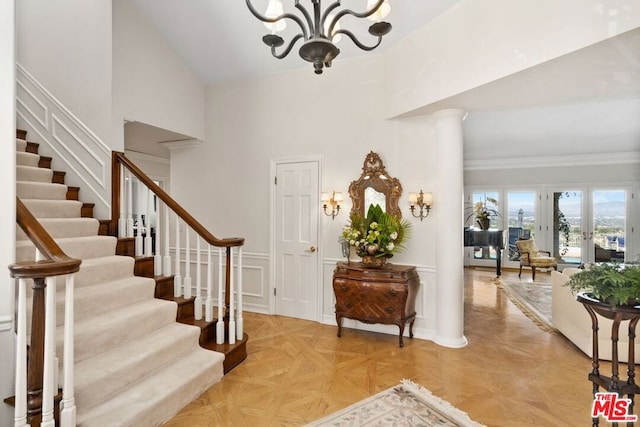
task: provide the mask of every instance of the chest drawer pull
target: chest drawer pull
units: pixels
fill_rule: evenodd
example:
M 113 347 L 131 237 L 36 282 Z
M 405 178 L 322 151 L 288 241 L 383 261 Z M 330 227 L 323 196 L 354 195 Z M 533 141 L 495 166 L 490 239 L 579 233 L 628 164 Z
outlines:
M 342 284 L 340 288 L 341 288 L 342 291 L 346 292 L 348 290 L 348 286 L 346 284 Z
M 347 302 L 344 303 L 345 307 L 347 308 L 351 308 L 352 306 L 352 304 L 351 303 L 347 301 Z
M 393 314 L 395 311 L 393 307 L 388 307 L 387 306 L 386 311 L 388 314 Z
M 394 297 L 398 296 L 397 295 L 397 291 L 395 289 L 391 289 L 389 292 L 389 296 Z

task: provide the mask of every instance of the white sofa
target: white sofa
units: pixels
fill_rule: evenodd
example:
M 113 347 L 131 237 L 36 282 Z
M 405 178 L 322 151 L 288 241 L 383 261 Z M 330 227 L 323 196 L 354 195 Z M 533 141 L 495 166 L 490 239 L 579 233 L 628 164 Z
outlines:
M 561 272 L 551 271 L 552 283 L 552 318 L 553 326 L 586 354 L 590 357 L 592 356 L 592 325 L 591 318 L 582 304 L 578 302 L 568 287 L 564 285 L 569 281 L 570 276 L 583 270 L 575 268 L 566 268 Z M 605 360 L 611 360 L 611 331 L 612 321 L 598 315 L 598 324 L 599 328 L 598 335 L 598 344 L 599 358 Z M 618 349 L 619 361 L 626 362 L 628 358 L 628 320 L 620 323 Z M 635 349 L 635 363 L 640 363 L 640 330 L 638 330 L 634 345 Z

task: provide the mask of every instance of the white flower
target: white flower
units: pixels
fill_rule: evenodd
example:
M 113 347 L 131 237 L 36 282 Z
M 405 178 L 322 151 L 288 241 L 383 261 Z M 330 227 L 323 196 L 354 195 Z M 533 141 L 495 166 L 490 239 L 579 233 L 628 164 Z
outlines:
M 354 239 L 352 239 L 349 241 L 350 245 L 355 246 L 356 242 Z
M 397 239 L 398 235 L 398 233 L 396 232 L 392 232 L 394 233 L 391 233 L 389 237 L 390 237 L 391 240 L 393 240 Z
M 393 251 L 393 250 L 395 247 L 394 243 L 390 242 L 386 247 L 387 251 Z
M 378 226 L 379 225 L 375 222 L 373 222 L 370 224 L 370 228 L 373 230 L 375 230 Z

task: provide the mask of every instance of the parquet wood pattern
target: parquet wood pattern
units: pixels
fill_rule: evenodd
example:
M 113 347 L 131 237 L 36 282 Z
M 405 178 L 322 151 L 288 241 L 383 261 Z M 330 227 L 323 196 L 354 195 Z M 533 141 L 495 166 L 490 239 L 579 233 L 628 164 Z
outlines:
M 407 378 L 422 385 L 467 413 L 475 420 L 490 426 L 590 426 L 591 384 L 586 377 L 592 366 L 590 360 L 561 335 L 542 331 L 516 308 L 492 280 L 493 272 L 468 269 L 465 273 L 465 335 L 470 343 L 463 349 L 443 348 L 427 340 L 405 339 L 405 348 L 398 348 L 397 336 L 343 328 L 343 338 L 336 337 L 337 327 L 291 318 L 244 313 L 245 328 L 252 338 L 248 345 L 248 358 L 215 385 L 166 423 L 166 427 L 199 426 L 299 426 L 336 411 L 394 385 Z M 506 271 L 504 275 L 517 281 L 517 273 Z M 610 367 L 603 363 L 602 372 L 610 372 Z

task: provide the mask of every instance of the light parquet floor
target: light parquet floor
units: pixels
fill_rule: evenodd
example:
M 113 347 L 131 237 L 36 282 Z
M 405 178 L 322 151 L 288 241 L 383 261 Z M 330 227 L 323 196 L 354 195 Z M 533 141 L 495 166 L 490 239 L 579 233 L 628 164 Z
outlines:
M 166 427 L 199 426 L 298 426 L 322 417 L 399 383 L 404 377 L 413 380 L 467 413 L 475 420 L 490 426 L 589 426 L 592 397 L 587 375 L 591 368 L 591 360 L 560 335 L 544 332 L 518 310 L 492 281 L 493 272 L 468 269 L 465 274 L 465 335 L 470 343 L 462 349 L 445 348 L 426 340 L 406 339 L 404 349 L 397 346 L 397 336 L 347 329 L 343 329 L 342 339 L 336 336 L 336 327 L 292 318 L 244 313 L 245 329 L 250 336 L 247 359 L 167 423 Z M 517 273 L 505 272 L 507 276 L 517 278 Z M 602 373 L 610 372 L 608 366 L 603 365 Z

